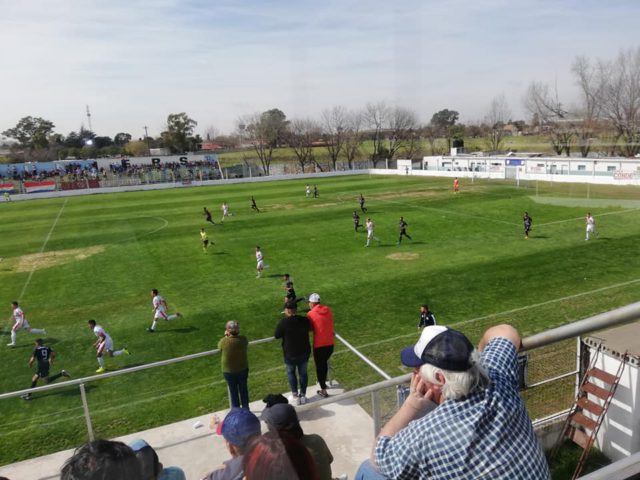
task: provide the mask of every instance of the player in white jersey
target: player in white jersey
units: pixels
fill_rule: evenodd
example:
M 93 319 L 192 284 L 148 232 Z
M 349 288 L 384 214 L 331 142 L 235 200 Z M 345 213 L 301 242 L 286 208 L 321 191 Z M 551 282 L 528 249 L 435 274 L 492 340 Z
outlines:
M 367 232 L 367 240 L 366 247 L 370 246 L 370 243 L 372 239 L 376 240 L 380 244 L 380 240 L 374 235 L 374 230 L 375 226 L 373 220 L 372 222 L 371 218 L 367 218 L 365 225 Z
M 154 316 L 152 324 L 147 330 L 151 333 L 155 332 L 158 320 L 162 320 L 169 321 L 177 319 L 182 318 L 182 314 L 179 311 L 171 315 L 167 313 L 167 305 L 165 299 L 161 296 L 159 294 L 157 289 L 152 289 L 151 293 L 152 299 L 152 311 L 154 312 Z
M 305 187 L 305 193 L 307 198 L 309 198 L 311 194 L 311 188 L 309 184 L 306 184 Z
M 26 330 L 30 333 L 37 334 L 47 334 L 45 329 L 32 328 L 29 323 L 25 317 L 24 313 L 20 307 L 17 301 L 12 301 L 12 319 L 14 320 L 14 324 L 11 331 L 11 343 L 6 345 L 12 347 L 16 346 L 17 331 L 22 330 Z
M 257 273 L 256 274 L 256 278 L 260 278 L 262 272 L 264 268 L 264 260 L 263 255 L 259 246 L 256 246 L 256 250 L 255 254 L 257 263 L 256 268 Z
M 598 237 L 598 233 L 596 230 L 595 224 L 595 220 L 591 214 L 592 213 L 588 213 L 585 220 L 586 220 L 586 236 L 585 241 L 589 241 L 590 234 L 594 234 L 597 238 Z
M 105 331 L 103 327 L 97 324 L 94 319 L 88 321 L 89 328 L 91 328 L 97 339 L 93 346 L 96 350 L 96 355 L 99 366 L 95 373 L 104 373 L 106 369 L 103 356 L 105 352 L 111 357 L 114 357 L 124 355 L 130 355 L 130 352 L 125 347 L 120 350 L 114 351 L 113 341 L 109 334 Z
M 221 218 L 221 223 L 224 223 L 224 219 L 227 217 L 232 216 L 232 215 L 229 211 L 229 207 L 227 202 L 223 202 L 221 209 L 223 213 L 222 220 Z

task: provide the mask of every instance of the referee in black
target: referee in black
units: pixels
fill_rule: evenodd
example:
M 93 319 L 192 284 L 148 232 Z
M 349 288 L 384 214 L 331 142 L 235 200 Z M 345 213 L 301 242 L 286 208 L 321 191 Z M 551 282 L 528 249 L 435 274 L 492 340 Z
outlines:
M 422 304 L 420 308 L 420 319 L 418 327 L 418 330 L 422 330 L 424 328 L 428 326 L 432 326 L 436 325 L 436 320 L 435 316 L 429 309 L 428 304 Z
M 36 387 L 39 378 L 42 378 L 46 384 L 54 381 L 63 376 L 66 377 L 71 377 L 65 370 L 62 370 L 57 374 L 50 377 L 49 372 L 50 368 L 53 363 L 55 356 L 55 352 L 49 347 L 44 345 L 43 340 L 39 338 L 35 342 L 35 347 L 27 366 L 31 368 L 34 362 L 37 362 L 37 369 L 32 378 L 31 388 Z M 21 396 L 25 400 L 31 400 L 31 394 L 29 393 Z

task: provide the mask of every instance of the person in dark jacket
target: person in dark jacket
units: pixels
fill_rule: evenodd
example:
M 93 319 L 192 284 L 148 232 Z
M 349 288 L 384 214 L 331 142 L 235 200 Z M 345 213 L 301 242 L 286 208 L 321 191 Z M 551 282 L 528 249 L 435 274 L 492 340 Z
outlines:
M 231 407 L 236 407 L 249 408 L 248 380 L 248 341 L 246 337 L 238 334 L 240 333 L 238 322 L 232 320 L 227 322 L 224 337 L 219 340 L 218 348 L 221 352 L 221 363 L 223 375 L 228 385 L 230 394 Z
M 282 345 L 285 364 L 292 395 L 298 405 L 306 404 L 306 391 L 308 383 L 308 377 L 307 370 L 311 349 L 309 338 L 309 332 L 312 330 L 308 318 L 297 315 L 297 305 L 295 301 L 290 301 L 285 304 L 285 317 L 281 319 L 276 328 L 274 335 L 276 339 L 282 339 Z M 299 377 L 299 382 L 296 374 L 296 370 Z

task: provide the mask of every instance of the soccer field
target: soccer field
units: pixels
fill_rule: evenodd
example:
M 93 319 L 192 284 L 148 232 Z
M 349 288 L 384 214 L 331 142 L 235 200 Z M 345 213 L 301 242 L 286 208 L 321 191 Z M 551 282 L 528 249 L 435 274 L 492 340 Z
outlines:
M 107 369 L 116 370 L 215 348 L 227 321 L 234 318 L 251 341 L 271 336 L 281 315 L 284 293 L 281 275 L 291 273 L 299 297 L 316 291 L 333 310 L 337 332 L 394 377 L 406 371 L 401 368 L 397 352 L 417 338 L 418 306 L 427 301 L 441 324 L 455 325 L 476 341 L 487 326 L 509 321 L 525 336 L 636 301 L 640 295 L 640 204 L 638 188 L 560 184 L 517 186 L 501 182 L 461 179 L 461 193 L 453 195 L 449 179 L 360 175 L 317 179 L 320 197 L 305 198 L 305 180 L 296 180 L 38 200 L 0 204 L 0 298 L 6 313 L 0 331 L 0 392 L 29 388 L 32 370 L 27 365 L 36 335 L 19 331 L 16 348 L 5 347 L 10 340 L 10 301 L 18 300 L 32 326 L 47 329 L 46 343 L 58 353 L 52 373 L 63 367 L 75 377 L 91 376 L 98 366 L 87 319 L 96 319 L 113 337 L 116 349 L 126 346 L 132 355 L 106 359 Z M 218 357 L 206 358 L 87 384 L 87 394 L 96 436 L 112 437 L 221 409 L 228 405 Z M 0 465 L 79 444 L 87 438 L 78 387 L 38 394 L 30 402 L 17 398 L 1 401 Z M 250 348 L 250 399 L 288 390 L 279 343 L 273 342 Z M 348 390 L 382 379 L 338 342 L 332 361 L 336 380 Z M 170 311 L 182 311 L 184 319 L 160 323 L 154 335 L 146 331 L 152 320 L 150 290 L 156 287 L 168 302 Z M 351 216 L 361 192 L 367 199 L 368 214 L 361 213 L 361 224 L 370 215 L 382 244 L 365 248 L 366 232 L 354 232 Z M 595 216 L 600 238 L 585 242 L 585 216 L 588 210 Z M 255 277 L 255 245 L 261 245 L 267 267 L 259 280 Z M 413 240 L 397 245 L 399 216 L 404 216 Z M 523 238 L 522 217 L 525 210 L 534 218 L 531 239 Z M 198 231 L 204 226 L 214 244 L 203 254 Z M 227 200 L 233 216 L 220 225 L 220 205 Z M 203 206 L 212 211 L 216 225 L 204 224 Z M 262 213 L 250 210 L 250 196 L 254 195 Z M 310 365 L 310 383 L 315 381 L 314 367 Z

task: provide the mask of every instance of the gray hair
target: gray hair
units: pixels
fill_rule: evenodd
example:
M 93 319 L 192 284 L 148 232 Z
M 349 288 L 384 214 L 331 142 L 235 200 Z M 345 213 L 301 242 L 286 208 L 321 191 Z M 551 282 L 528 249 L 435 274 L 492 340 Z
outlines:
M 472 367 L 465 371 L 452 371 L 443 369 L 427 363 L 420 366 L 420 373 L 423 379 L 431 383 L 442 386 L 442 394 L 446 400 L 458 400 L 468 395 L 473 391 L 477 389 L 486 389 L 490 382 L 487 372 L 479 363 L 479 353 L 475 350 L 470 354 Z M 436 373 L 439 373 L 446 379 L 443 385 L 436 378 Z
M 238 322 L 234 320 L 231 320 L 226 323 L 226 329 L 233 333 L 239 333 L 239 326 Z

